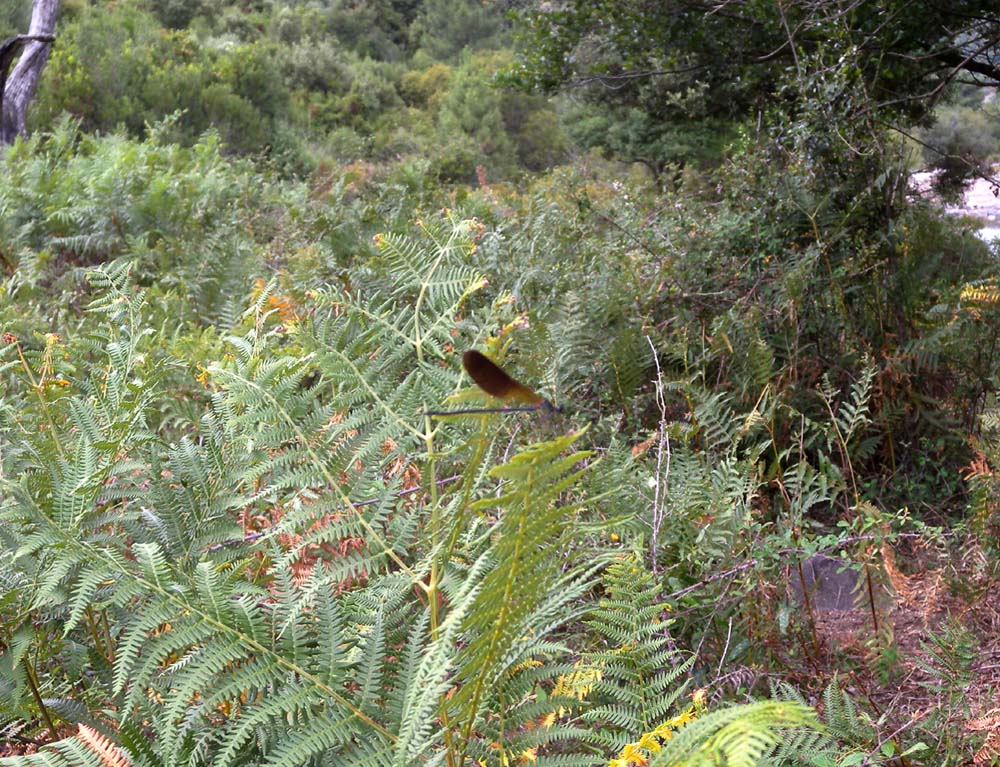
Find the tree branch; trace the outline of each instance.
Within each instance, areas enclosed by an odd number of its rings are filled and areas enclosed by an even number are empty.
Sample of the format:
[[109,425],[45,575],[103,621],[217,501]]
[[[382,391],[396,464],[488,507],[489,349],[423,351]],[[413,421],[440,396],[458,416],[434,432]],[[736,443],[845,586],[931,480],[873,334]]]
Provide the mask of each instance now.
[[[25,131],[27,108],[34,94],[55,37],[54,32],[60,1],[56,0],[33,0],[32,15],[28,33],[10,38],[0,44],[0,144],[8,144]],[[8,78],[7,73],[18,52],[23,49],[22,55]]]

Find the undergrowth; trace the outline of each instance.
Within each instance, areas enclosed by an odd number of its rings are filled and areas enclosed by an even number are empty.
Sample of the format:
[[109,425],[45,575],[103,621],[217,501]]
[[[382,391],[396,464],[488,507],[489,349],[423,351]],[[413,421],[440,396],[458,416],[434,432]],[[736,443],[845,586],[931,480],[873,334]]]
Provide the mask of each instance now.
[[[357,168],[309,185],[227,158],[211,133],[187,149],[168,143],[169,122],[145,140],[85,136],[67,121],[46,136],[19,143],[4,160],[10,183],[0,190],[0,585],[0,726],[6,740],[46,749],[8,764],[426,764],[726,764],[892,762],[967,748],[943,718],[941,738],[906,732],[831,681],[801,564],[819,554],[856,568],[875,653],[893,674],[893,640],[876,597],[889,547],[922,536],[941,509],[965,510],[962,465],[971,490],[966,539],[995,554],[995,409],[988,394],[995,364],[995,292],[982,251],[919,206],[876,248],[814,215],[805,228],[731,194],[708,216],[694,197],[657,198],[640,184],[608,183],[606,162],[556,171],[522,190],[496,183],[450,197],[425,186],[414,164],[372,174]],[[488,404],[461,373],[461,353],[480,348],[566,413],[426,415]],[[927,644],[928,690],[956,708],[970,669],[969,636],[958,624]],[[969,593],[986,594],[995,579],[995,556],[983,558]],[[787,670],[804,688],[771,690],[767,680]],[[961,429],[981,419],[987,428],[973,445]],[[889,256],[911,265],[894,276],[882,269]]]

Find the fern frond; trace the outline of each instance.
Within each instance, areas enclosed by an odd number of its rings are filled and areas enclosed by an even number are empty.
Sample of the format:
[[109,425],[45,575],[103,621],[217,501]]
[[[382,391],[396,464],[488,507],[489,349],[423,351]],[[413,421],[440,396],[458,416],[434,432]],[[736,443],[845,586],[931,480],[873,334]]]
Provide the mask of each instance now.
[[703,713],[675,732],[675,736],[665,742],[662,749],[650,762],[650,767],[712,767],[723,763],[732,767],[756,767],[781,740],[783,729],[802,727],[816,728],[818,724],[815,713],[811,708],[798,703],[765,701]]
[[820,393],[830,413],[838,439],[844,448],[870,423],[869,413],[872,387],[877,370],[873,360],[866,358],[859,377],[851,386],[846,398],[835,407],[839,393],[826,376],[820,388]]
[[549,442],[534,445],[518,454],[509,462],[492,470],[490,476],[509,483],[497,497],[480,500],[473,504],[475,511],[501,507],[504,513],[494,533],[494,541],[487,553],[493,566],[485,576],[464,625],[471,638],[459,659],[461,687],[450,703],[456,719],[464,724],[464,738],[469,738],[486,690],[497,683],[515,658],[509,652],[528,628],[525,621],[557,582],[564,579],[549,549],[563,531],[562,521],[574,508],[558,506],[557,500],[561,492],[578,480],[583,473],[578,464],[591,454],[585,450],[562,455],[580,435],[573,433]]
[[660,586],[633,554],[611,564],[604,574],[606,595],[592,609],[586,624],[602,639],[607,649],[585,654],[581,661],[594,677],[586,699],[588,704],[579,719],[592,725],[594,739],[610,755],[618,753],[626,744],[655,729],[675,706],[686,685],[682,678],[693,665],[693,657],[682,658],[675,653],[669,631],[670,621],[663,617],[669,607],[659,600]]

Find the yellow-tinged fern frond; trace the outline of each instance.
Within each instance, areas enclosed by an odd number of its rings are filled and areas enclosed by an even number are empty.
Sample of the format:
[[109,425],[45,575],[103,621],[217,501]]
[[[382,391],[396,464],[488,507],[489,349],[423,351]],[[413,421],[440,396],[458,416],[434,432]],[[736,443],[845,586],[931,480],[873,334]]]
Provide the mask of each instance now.
[[664,741],[662,749],[650,761],[650,767],[713,767],[723,764],[733,767],[757,767],[782,739],[784,731],[790,728],[816,728],[820,726],[814,711],[801,703],[766,701],[721,709],[702,714],[675,731],[673,738]]
[[626,767],[630,765],[646,765],[653,756],[661,751],[663,742],[673,739],[675,730],[688,724],[696,718],[699,712],[698,705],[692,705],[680,714],[663,722],[649,732],[645,733],[636,741],[626,744],[615,758],[610,761],[610,767]]
[[1000,303],[1000,287],[992,280],[985,280],[966,284],[962,289],[960,296],[960,300],[964,303],[968,304],[991,305]]
[[579,432],[525,448],[509,462],[490,471],[489,475],[505,484],[499,496],[482,499],[472,505],[476,511],[499,508],[503,513],[492,535],[493,541],[484,556],[492,563],[480,585],[464,625],[471,638],[461,657],[461,686],[449,705],[463,726],[464,738],[470,736],[487,691],[499,682],[511,668],[519,645],[530,643],[531,619],[550,596],[569,586],[578,573],[561,571],[560,562],[551,555],[552,548],[565,530],[564,521],[576,508],[558,504],[559,495],[583,475],[582,462],[591,455],[588,451],[566,452],[580,436]]

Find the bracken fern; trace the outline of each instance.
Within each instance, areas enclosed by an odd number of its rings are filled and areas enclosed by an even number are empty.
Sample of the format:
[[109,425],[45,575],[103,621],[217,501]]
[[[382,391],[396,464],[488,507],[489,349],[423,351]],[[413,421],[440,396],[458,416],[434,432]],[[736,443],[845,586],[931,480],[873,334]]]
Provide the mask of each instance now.
[[[652,585],[629,569],[609,573],[611,602],[594,610],[591,605],[601,558],[574,554],[575,518],[583,507],[577,486],[592,456],[576,447],[582,432],[567,433],[498,458],[496,416],[432,419],[423,413],[462,389],[453,347],[456,334],[477,334],[481,311],[473,302],[484,281],[464,263],[479,233],[475,224],[446,218],[426,224],[420,240],[386,236],[378,241],[394,285],[376,276],[350,287],[315,291],[308,312],[279,314],[272,285],[259,288],[244,319],[224,341],[225,355],[205,366],[197,381],[207,388],[200,420],[156,419],[170,395],[164,370],[177,364],[145,325],[143,295],[132,286],[129,263],[115,262],[91,273],[92,301],[87,335],[32,344],[7,343],[2,361],[7,378],[0,400],[0,575],[12,590],[0,606],[5,619],[0,674],[0,720],[13,726],[39,716],[58,737],[56,721],[88,723],[96,735],[67,738],[33,756],[6,759],[3,764],[99,764],[115,743],[135,765],[470,764],[533,759],[542,764],[595,764],[608,756],[592,733],[608,721],[624,732],[655,725],[681,691],[674,683],[687,666],[669,654]],[[587,663],[603,666],[606,681],[590,715],[562,716],[573,697],[560,689],[582,630],[632,645],[588,656]],[[749,754],[792,709],[747,712],[758,738],[732,752]],[[721,726],[703,729],[728,754]]]

